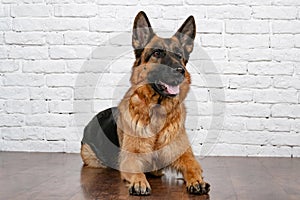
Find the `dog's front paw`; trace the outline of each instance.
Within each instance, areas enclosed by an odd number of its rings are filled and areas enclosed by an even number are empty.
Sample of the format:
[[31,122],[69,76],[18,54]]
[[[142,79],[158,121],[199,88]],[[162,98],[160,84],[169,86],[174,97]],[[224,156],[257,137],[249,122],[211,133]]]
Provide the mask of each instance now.
[[208,194],[208,193],[210,190],[210,184],[207,183],[203,181],[202,182],[198,180],[193,182],[192,182],[188,184],[187,185],[187,191],[192,194],[202,195],[204,194]]
[[133,182],[129,187],[129,191],[130,195],[141,196],[146,196],[151,194],[151,189],[149,183],[146,181],[136,181],[138,182]]

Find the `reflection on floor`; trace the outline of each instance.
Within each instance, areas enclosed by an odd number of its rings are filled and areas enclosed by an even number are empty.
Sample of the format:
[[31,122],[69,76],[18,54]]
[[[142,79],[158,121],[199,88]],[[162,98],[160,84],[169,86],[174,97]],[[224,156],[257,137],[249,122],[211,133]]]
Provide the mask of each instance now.
[[[74,199],[78,200],[91,199],[141,199],[140,197],[133,197],[128,195],[128,190],[125,183],[120,179],[119,172],[111,169],[91,169],[83,167],[79,154],[47,153],[22,153],[0,152],[0,195],[1,199],[31,199],[29,200],[58,199],[68,200]],[[142,199],[195,199],[230,200],[239,199],[243,200],[262,199],[266,200],[269,199],[275,200],[300,199],[300,159],[292,158],[248,158],[226,157],[209,157],[199,160],[204,170],[205,180],[211,184],[211,191],[209,195],[199,196],[187,195],[182,177],[178,174],[167,171],[162,178],[148,177],[152,188],[152,195],[148,197],[143,197]]]

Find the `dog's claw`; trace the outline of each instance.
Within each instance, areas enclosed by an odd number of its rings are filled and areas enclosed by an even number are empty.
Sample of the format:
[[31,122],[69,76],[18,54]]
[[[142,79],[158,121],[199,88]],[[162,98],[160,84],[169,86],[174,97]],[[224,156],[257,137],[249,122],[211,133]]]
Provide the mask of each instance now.
[[202,195],[207,194],[210,190],[210,184],[206,183],[205,182],[201,183],[198,181],[188,186],[187,187],[187,191],[192,194]]
[[145,187],[141,186],[140,182],[138,185],[137,183],[129,187],[129,193],[130,195],[139,196],[147,196],[151,194],[151,188],[147,187],[147,186]]

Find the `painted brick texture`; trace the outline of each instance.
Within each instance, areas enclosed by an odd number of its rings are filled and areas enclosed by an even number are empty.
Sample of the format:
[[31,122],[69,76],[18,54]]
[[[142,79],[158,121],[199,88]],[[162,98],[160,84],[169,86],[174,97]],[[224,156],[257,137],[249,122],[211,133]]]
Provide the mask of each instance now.
[[192,75],[192,86],[186,102],[188,112],[186,126],[195,154],[205,156],[269,156],[300,157],[300,0],[167,0],[163,1],[137,0],[128,1],[114,0],[0,0],[0,151],[79,152],[83,129],[86,124],[95,114],[103,109],[117,105],[129,86],[130,71],[134,58],[131,45],[131,30],[134,17],[141,9],[146,12],[152,25],[159,35],[168,36],[174,33],[189,15],[194,15],[197,27],[197,35],[195,41],[195,48],[190,60],[188,67]]

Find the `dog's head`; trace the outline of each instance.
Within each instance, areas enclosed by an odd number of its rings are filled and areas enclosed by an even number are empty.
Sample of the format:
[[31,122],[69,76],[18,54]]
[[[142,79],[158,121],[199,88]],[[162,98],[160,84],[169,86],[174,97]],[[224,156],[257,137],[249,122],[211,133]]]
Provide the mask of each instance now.
[[196,33],[195,20],[191,15],[171,38],[161,38],[155,34],[145,13],[140,11],[136,17],[134,22],[132,39],[132,43],[135,53],[136,60],[133,68],[133,72],[131,78],[131,82],[133,85],[144,84],[148,85],[158,94],[163,97],[169,97],[171,98],[180,95],[184,98],[189,88],[190,80],[190,76],[186,68],[190,53],[192,52]]

